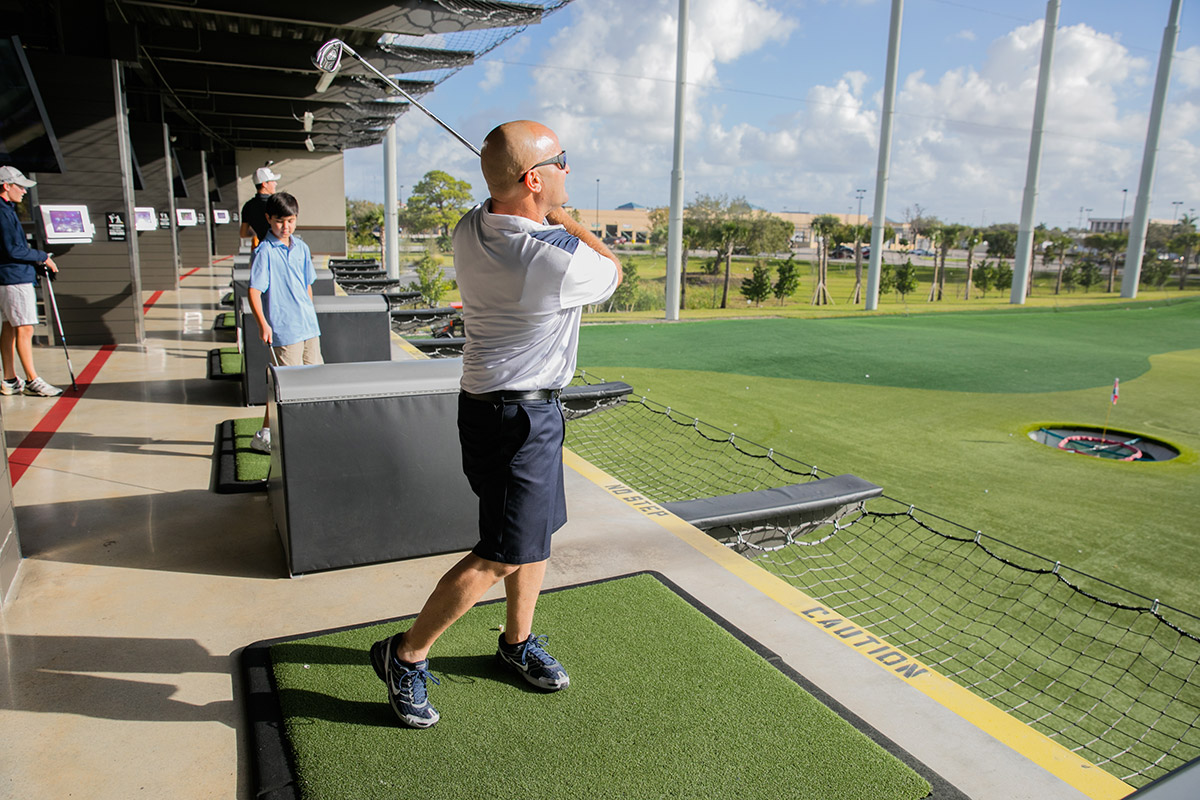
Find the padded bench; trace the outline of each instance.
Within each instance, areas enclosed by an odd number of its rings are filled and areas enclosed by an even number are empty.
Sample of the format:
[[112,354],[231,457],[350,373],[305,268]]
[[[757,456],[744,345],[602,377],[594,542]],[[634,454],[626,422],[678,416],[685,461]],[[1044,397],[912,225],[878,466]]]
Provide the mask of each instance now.
[[662,503],[663,507],[695,526],[721,538],[727,529],[773,520],[786,519],[791,526],[823,522],[838,517],[847,509],[864,501],[883,495],[881,487],[850,474],[843,475],[780,487],[699,499]]
[[[369,295],[347,296],[325,296],[315,295],[313,299],[321,332],[322,359],[327,363],[391,361],[391,336],[387,302],[382,297]],[[270,362],[269,352],[259,336],[257,323],[246,299],[241,308],[240,321],[243,332],[242,344],[244,367],[242,376],[243,402],[247,405],[262,405],[268,401],[266,370]]]
[[268,492],[276,525],[282,539],[289,575],[470,549],[478,540],[478,502],[462,472],[457,427],[457,402],[462,365],[458,359],[271,367],[269,375],[273,442]]

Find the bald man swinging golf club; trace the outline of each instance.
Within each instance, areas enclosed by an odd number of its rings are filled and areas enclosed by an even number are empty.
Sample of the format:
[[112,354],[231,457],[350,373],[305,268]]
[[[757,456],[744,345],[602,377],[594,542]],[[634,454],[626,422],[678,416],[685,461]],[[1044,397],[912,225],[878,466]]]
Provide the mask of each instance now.
[[442,578],[409,629],[374,644],[369,654],[376,673],[385,682],[391,706],[404,724],[421,729],[437,724],[439,715],[428,698],[427,681],[439,683],[429,670],[428,653],[440,635],[500,580],[505,581],[506,625],[498,640],[497,661],[542,691],[558,691],[570,685],[566,669],[546,651],[547,636],[533,634],[533,618],[551,549],[551,535],[566,522],[562,458],[564,424],[558,394],[574,375],[582,307],[608,299],[623,278],[617,257],[562,209],[568,198],[565,181],[570,170],[555,132],[533,120],[503,123],[488,134],[481,149],[481,167],[491,197],[463,216],[453,234],[454,262],[462,295],[465,338],[458,422],[464,472],[479,501],[480,542]]

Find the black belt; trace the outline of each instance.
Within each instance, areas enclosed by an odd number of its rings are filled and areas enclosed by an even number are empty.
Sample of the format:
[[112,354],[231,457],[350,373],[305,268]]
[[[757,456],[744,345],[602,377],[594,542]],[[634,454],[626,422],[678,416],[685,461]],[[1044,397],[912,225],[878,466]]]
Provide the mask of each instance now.
[[503,390],[479,394],[468,392],[464,390],[460,393],[469,398],[481,402],[510,404],[525,402],[549,402],[556,401],[561,393],[561,389],[541,389],[539,390],[513,391]]

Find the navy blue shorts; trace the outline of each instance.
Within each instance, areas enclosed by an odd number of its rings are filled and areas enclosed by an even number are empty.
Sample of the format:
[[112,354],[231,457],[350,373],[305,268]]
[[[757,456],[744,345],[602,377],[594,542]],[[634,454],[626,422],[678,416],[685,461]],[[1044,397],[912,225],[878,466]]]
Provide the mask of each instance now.
[[558,400],[509,403],[480,401],[460,394],[458,422],[464,472],[479,501],[480,542],[472,552],[483,559],[508,564],[533,563],[549,559],[551,547],[551,535],[567,522],[562,459],[564,421]]

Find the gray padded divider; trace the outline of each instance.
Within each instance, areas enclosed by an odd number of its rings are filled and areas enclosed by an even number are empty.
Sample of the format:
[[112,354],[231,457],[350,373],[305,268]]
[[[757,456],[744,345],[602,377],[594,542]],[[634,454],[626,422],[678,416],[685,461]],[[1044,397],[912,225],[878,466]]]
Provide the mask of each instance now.
[[290,574],[294,574],[471,549],[478,540],[478,502],[462,472],[456,420],[460,361],[442,360],[271,368],[273,445],[268,491]]
[[[326,363],[388,361],[391,357],[390,319],[387,300],[377,295],[314,296],[313,300],[321,332],[322,357]],[[247,300],[243,305],[239,318],[243,327],[244,370],[242,375],[243,401],[247,405],[260,405],[267,401],[266,369],[269,364],[269,353],[259,336],[257,326]]]
[[[249,267],[243,268],[236,267],[232,269],[231,283],[233,298],[233,309],[236,311],[241,309],[242,305],[242,301],[248,298],[248,291],[250,276],[250,271]],[[240,325],[240,315],[238,324]]]
[[328,269],[316,269],[316,277],[312,288],[314,297],[323,296],[333,296],[336,294],[335,285],[336,287],[334,273]]
[[817,520],[831,512],[881,495],[883,488],[855,476],[846,474],[839,476],[788,486],[692,500],[663,503],[663,507],[702,530],[752,523],[789,516],[802,516]]

